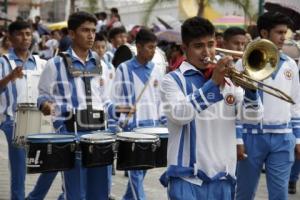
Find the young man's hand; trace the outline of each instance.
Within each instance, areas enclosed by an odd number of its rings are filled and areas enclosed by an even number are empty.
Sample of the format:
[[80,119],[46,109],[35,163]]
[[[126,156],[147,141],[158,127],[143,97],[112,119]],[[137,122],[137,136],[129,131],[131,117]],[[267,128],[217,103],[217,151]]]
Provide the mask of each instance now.
[[23,68],[19,66],[17,67],[13,70],[10,72],[9,77],[11,81],[15,81],[16,79],[21,78],[19,79],[23,78],[24,74],[23,73]]
[[243,160],[247,158],[247,154],[245,153],[245,149],[243,144],[238,144],[236,148],[237,148],[237,160],[239,161]]
[[128,112],[133,113],[137,110],[136,109],[134,106],[129,106],[120,105],[116,106],[116,112],[119,113],[130,113]]
[[300,160],[300,144],[296,144],[295,151],[295,159]]
[[55,108],[54,103],[47,101],[46,102],[42,104],[41,108],[41,112],[46,116],[49,115],[53,115],[55,111],[54,112]]
[[225,58],[220,59],[216,65],[216,66],[213,73],[212,78],[211,78],[216,85],[220,85],[223,86],[225,82],[224,79],[226,73],[228,69],[231,65],[232,61],[232,57],[228,56],[223,57]]

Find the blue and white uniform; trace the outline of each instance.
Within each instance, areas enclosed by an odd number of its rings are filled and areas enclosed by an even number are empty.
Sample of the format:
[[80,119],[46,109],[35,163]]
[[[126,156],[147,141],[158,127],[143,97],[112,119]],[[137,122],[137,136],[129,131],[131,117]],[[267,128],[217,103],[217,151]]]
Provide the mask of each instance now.
[[104,90],[105,94],[105,96],[111,97],[112,89],[115,76],[115,69],[111,63],[108,63],[104,61],[104,59],[101,60],[102,71],[102,75],[100,84]]
[[[128,124],[122,129],[125,131],[131,131],[137,127],[149,127],[158,126],[166,122],[161,110],[160,103],[159,87],[162,77],[161,70],[151,61],[143,65],[139,63],[136,57],[133,58],[119,65],[116,72],[112,96],[114,103],[122,105],[136,105],[136,111],[128,121]],[[144,170],[134,170],[129,172],[129,181],[126,193],[123,198],[123,200],[144,200],[145,196],[143,186],[143,181],[146,171]],[[122,113],[118,119],[116,116],[115,120],[118,120],[119,124],[122,125],[128,115]],[[149,83],[138,103],[136,104],[136,100],[149,80]]]
[[11,188],[11,199],[19,200],[23,200],[25,197],[25,176],[26,172],[25,161],[25,149],[15,147],[12,142],[13,138],[13,132],[15,124],[15,116],[18,103],[36,103],[37,97],[37,89],[39,78],[44,66],[46,61],[42,60],[37,56],[33,56],[29,54],[29,56],[26,61],[23,62],[16,54],[12,48],[7,55],[4,55],[8,58],[9,62],[1,56],[0,61],[0,79],[5,77],[14,69],[18,66],[23,66],[23,70],[24,76],[22,79],[16,79],[14,82],[10,81],[6,87],[0,89],[0,129],[5,133],[8,144],[9,159],[10,163],[11,181],[10,190]]
[[262,113],[259,98],[257,93],[246,90],[244,99],[244,90],[235,86],[230,80],[226,78],[226,83],[223,89],[216,85],[211,79],[207,80],[202,73],[193,66],[187,62],[183,62],[178,69],[166,75],[161,84],[161,97],[164,104],[164,111],[167,117],[169,133],[168,148],[168,168],[161,178],[162,185],[169,187],[168,192],[170,199],[190,200],[203,199],[231,199],[231,189],[235,181],[236,157],[236,121],[247,121],[251,123],[259,121]]
[[243,124],[243,139],[246,152],[248,156],[245,160],[239,161],[237,171],[237,192],[236,196],[237,200],[254,199],[255,193],[258,183],[262,166],[265,162],[267,177],[267,183],[269,195],[269,199],[279,199],[284,200],[288,198],[288,184],[291,167],[294,161],[294,152],[295,142],[300,143],[300,88],[298,70],[296,63],[289,57],[284,54],[280,53],[280,59],[278,69],[267,79],[262,82],[279,89],[287,94],[294,100],[295,104],[293,105],[282,100],[260,91],[260,96],[262,100],[264,109],[263,118],[258,124]]
[[[73,109],[80,110],[87,109],[85,87],[82,77],[71,77],[67,70],[62,58],[57,56],[49,60],[45,69],[42,74],[40,83],[39,84],[39,91],[38,106],[40,107],[44,102],[49,101],[55,103],[55,107],[54,126],[60,133],[67,132],[64,122],[64,117],[67,112],[72,112]],[[83,168],[81,165],[80,154],[77,154],[75,168],[71,170],[63,172],[65,199],[71,200],[76,199],[87,199],[100,200],[108,198],[108,176],[107,167]],[[91,78],[91,99],[93,110],[105,110],[108,115],[116,115],[112,114],[115,110],[108,97],[104,96],[100,83],[100,73],[99,76],[95,76]],[[77,69],[91,71],[96,67],[96,58],[94,53],[90,51],[86,60],[82,61],[70,47],[66,53],[70,55],[73,67]],[[82,132],[77,134],[80,136],[89,132]]]

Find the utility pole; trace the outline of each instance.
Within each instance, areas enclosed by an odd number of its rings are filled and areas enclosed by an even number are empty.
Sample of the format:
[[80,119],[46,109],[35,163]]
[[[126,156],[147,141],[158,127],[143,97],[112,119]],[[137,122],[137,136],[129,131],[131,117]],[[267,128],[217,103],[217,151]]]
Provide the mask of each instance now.
[[263,14],[264,12],[264,0],[259,0],[259,8],[258,12],[259,16]]
[[[4,4],[3,11],[7,17],[8,9],[8,0],[4,0]],[[7,20],[5,20],[4,25],[5,29],[7,26]]]
[[74,13],[75,11],[75,1],[77,0],[70,0],[70,14]]

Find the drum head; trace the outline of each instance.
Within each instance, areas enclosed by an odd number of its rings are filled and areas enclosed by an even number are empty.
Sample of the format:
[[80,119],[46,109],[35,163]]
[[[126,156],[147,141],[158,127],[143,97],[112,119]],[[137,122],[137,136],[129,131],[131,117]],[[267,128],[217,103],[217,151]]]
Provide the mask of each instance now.
[[60,134],[36,134],[32,135],[28,135],[27,138],[27,142],[36,143],[54,143],[67,142],[71,142],[75,140],[75,136],[74,135]]
[[134,129],[135,132],[141,134],[139,133],[144,134],[158,134],[156,135],[164,134],[168,134],[169,132],[168,133],[168,128],[164,127],[150,127],[148,128],[138,128]]
[[144,134],[137,134],[134,132],[122,132],[117,134],[117,140],[132,142],[153,142],[158,140],[159,139],[156,135]]
[[161,138],[168,138],[168,133],[169,135],[168,129],[165,127],[149,127],[147,128],[138,128],[134,129],[135,133],[140,134],[146,134],[157,135]]
[[115,141],[114,137],[104,132],[99,132],[90,134],[82,135],[80,138],[81,143],[82,142],[93,143],[102,143],[113,142]]

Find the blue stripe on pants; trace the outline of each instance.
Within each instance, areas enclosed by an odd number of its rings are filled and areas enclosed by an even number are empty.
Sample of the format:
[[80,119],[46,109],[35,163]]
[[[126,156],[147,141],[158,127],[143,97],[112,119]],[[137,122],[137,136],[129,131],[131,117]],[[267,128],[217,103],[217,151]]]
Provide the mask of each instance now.
[[193,184],[184,180],[180,178],[177,178],[171,177],[169,181],[168,188],[168,195],[170,200],[225,200],[231,200],[232,198],[232,185],[229,181],[225,180],[221,180],[209,182],[210,183],[203,182],[201,186]]
[[109,166],[99,167],[88,168],[84,168],[81,164],[81,155],[77,151],[76,156],[75,166],[73,169],[63,172],[64,186],[65,195],[67,200],[83,200],[81,199],[90,200],[104,200],[108,199],[109,193],[109,187],[108,180],[109,180],[108,176],[111,176],[111,173],[108,173]]
[[6,121],[1,124],[0,128],[5,134],[7,140],[8,146],[8,153],[10,165],[11,181],[10,185],[11,195],[11,199],[16,200],[24,200],[25,196],[25,176],[26,172],[25,153],[25,149],[16,147],[12,144],[13,136],[14,122],[10,120]]
[[295,136],[291,133],[289,134],[243,134],[243,138],[246,152],[248,156],[245,160],[238,162],[237,171],[237,185],[236,200],[250,200],[254,199],[263,163],[265,163],[266,171],[267,185],[269,197],[270,200],[280,199],[281,200],[288,200],[288,184],[291,167],[294,161]]
[[[58,172],[49,172],[45,173],[41,173],[38,179],[34,188],[29,194],[27,198],[29,200],[40,200],[45,198]],[[63,194],[59,196],[58,200],[63,200]]]
[[144,200],[146,199],[145,196],[143,185],[144,178],[146,174],[147,171],[145,170],[132,170],[128,171],[128,178],[129,178],[126,192],[124,196],[123,195],[123,200]]

